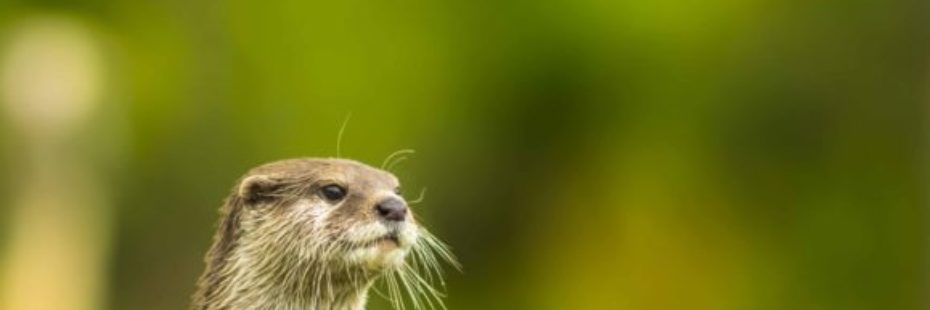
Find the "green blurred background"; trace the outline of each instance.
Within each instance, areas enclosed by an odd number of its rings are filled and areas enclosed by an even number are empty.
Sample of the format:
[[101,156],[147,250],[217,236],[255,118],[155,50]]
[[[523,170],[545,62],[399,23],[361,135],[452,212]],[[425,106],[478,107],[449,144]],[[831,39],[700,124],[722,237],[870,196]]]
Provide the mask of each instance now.
[[[336,155],[336,135],[350,112],[340,154],[376,165],[395,149],[414,148],[418,154],[395,169],[411,195],[427,186],[426,201],[416,209],[430,228],[453,247],[465,268],[447,279],[450,309],[930,309],[930,240],[928,236],[928,118],[930,110],[930,2],[925,0],[849,1],[710,0],[706,1],[357,1],[1,0],[0,5],[0,275],[0,309],[182,309],[187,306],[217,219],[217,209],[237,177],[254,165],[281,158]],[[389,308],[374,294],[371,309]]]

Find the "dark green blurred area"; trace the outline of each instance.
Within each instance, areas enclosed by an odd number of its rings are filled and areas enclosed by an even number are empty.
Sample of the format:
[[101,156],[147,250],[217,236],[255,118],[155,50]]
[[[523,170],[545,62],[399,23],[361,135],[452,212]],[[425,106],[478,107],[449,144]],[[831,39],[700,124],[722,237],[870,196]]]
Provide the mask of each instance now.
[[[110,309],[181,309],[187,306],[217,219],[217,210],[235,180],[251,166],[285,157],[336,156],[336,135],[350,112],[340,155],[376,165],[396,149],[416,148],[416,156],[395,169],[411,195],[427,186],[426,200],[416,210],[435,233],[452,246],[465,270],[448,276],[449,309],[926,309],[930,307],[927,172],[930,89],[930,2],[923,0],[861,1],[341,1],[4,1],[0,3],[0,31],[36,16],[52,15],[77,20],[94,31],[107,61],[103,99],[72,142],[73,155],[98,175],[110,203],[111,237],[105,259],[105,305]],[[3,197],[15,196],[24,133],[0,116],[0,140]],[[0,229],[10,226],[8,201],[0,197]],[[372,310],[389,308],[373,293]]]

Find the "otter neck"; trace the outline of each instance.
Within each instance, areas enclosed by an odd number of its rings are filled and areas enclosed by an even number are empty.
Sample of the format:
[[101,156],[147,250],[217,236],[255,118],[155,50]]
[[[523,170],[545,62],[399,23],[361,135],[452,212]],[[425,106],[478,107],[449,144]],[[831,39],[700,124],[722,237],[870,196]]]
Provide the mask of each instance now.
[[372,276],[364,272],[349,272],[345,270],[334,271],[308,262],[299,262],[275,259],[267,256],[250,255],[244,251],[235,251],[225,267],[216,271],[221,279],[213,289],[214,295],[202,309],[320,309],[363,310],[367,301],[367,293],[374,280]]

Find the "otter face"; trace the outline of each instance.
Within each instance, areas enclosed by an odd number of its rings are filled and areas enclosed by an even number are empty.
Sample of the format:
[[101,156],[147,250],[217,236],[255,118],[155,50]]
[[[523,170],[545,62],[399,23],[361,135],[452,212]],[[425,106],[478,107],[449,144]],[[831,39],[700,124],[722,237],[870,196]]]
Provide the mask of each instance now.
[[271,163],[254,169],[239,183],[237,195],[244,203],[240,223],[243,230],[242,238],[248,238],[250,242],[242,242],[267,255],[273,251],[279,259],[330,266],[336,265],[351,268],[355,267],[370,271],[379,271],[403,266],[405,258],[417,242],[420,230],[404,199],[398,192],[399,183],[396,177],[389,173],[354,161],[335,159],[298,159]]

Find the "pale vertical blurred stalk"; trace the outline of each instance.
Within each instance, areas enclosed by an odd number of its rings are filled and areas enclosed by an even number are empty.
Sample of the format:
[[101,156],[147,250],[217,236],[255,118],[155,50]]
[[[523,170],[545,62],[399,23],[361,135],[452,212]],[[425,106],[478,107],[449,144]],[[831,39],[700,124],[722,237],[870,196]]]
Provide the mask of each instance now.
[[8,29],[0,63],[0,89],[4,108],[22,148],[18,148],[13,158],[19,168],[17,175],[5,175],[14,186],[8,242],[0,262],[2,278],[0,309],[92,310],[104,308],[105,260],[109,242],[110,213],[97,176],[82,160],[77,147],[83,139],[79,133],[93,109],[101,99],[103,71],[99,45],[92,32],[76,21],[65,17],[43,16],[25,19]]

